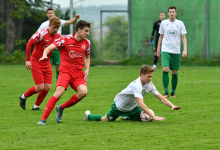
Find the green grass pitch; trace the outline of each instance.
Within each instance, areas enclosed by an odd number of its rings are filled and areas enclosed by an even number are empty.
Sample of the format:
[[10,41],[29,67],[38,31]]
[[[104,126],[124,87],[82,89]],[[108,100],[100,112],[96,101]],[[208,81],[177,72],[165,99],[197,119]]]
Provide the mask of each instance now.
[[[139,76],[139,71],[141,66],[102,66],[90,67],[88,83],[88,94],[83,100],[73,107],[65,109],[63,116],[62,123],[58,124],[55,119],[57,114],[54,108],[48,119],[45,126],[35,124],[40,120],[47,102],[53,94],[55,90],[55,73],[54,69],[52,88],[40,107],[43,111],[34,112],[31,110],[34,104],[37,94],[36,94],[26,100],[26,110],[22,110],[19,105],[19,95],[23,93],[34,85],[30,71],[27,71],[24,66],[15,65],[11,66],[0,65],[0,149],[74,149],[78,150],[93,149],[101,150],[106,149],[114,150],[118,149],[127,150],[133,149],[146,150],[159,150],[163,149],[182,150],[195,150],[220,149],[220,67],[181,67],[178,74],[179,80],[176,93],[176,98],[168,98],[174,105],[180,105],[183,109],[176,111],[172,111],[158,100],[150,93],[146,94],[144,97],[145,104],[154,111],[157,116],[165,117],[167,119],[161,122],[156,121],[150,122],[123,121],[119,118],[114,122],[95,122],[83,120],[85,110],[89,110],[94,114],[100,114],[104,115],[109,109],[116,94],[126,87],[128,84]],[[153,83],[161,94],[163,94],[162,73],[162,68],[158,67],[155,72],[153,78]],[[57,103],[56,106],[65,102],[75,93],[70,87]],[[169,73],[170,79],[171,82],[171,73]]]

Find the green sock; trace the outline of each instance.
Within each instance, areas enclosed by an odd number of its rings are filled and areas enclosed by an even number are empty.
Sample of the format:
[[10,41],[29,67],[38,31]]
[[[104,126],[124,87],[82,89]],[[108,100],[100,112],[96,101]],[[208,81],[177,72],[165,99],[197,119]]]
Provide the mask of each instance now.
[[99,114],[89,114],[88,117],[89,120],[96,121],[101,121],[101,119],[103,116]]
[[59,72],[60,71],[56,72],[56,79],[57,81],[59,74]]
[[163,72],[163,74],[162,79],[165,91],[165,93],[166,93],[170,92],[168,91],[169,77],[168,73],[170,72]]
[[172,82],[171,80],[172,84],[172,89],[171,93],[173,93],[174,95],[177,85],[178,79],[178,75],[176,74],[172,74]]

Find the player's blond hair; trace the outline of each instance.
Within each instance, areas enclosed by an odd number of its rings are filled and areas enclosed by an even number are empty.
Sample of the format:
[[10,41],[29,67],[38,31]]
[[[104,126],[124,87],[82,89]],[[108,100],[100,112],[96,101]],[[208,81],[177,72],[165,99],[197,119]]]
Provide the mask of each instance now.
[[155,70],[151,67],[148,65],[142,65],[141,69],[140,70],[140,76],[142,72],[144,75],[149,73],[153,73]]
[[61,26],[61,22],[58,17],[54,17],[56,16],[52,17],[49,19],[49,25],[51,25],[55,27],[59,27],[58,28]]

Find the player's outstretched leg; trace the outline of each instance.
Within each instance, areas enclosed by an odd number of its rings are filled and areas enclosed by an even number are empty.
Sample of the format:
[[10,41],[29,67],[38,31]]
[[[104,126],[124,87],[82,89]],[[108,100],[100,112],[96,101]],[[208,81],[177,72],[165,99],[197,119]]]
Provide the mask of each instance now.
[[22,94],[19,96],[20,104],[20,105],[22,109],[26,109],[26,97],[25,99],[24,94]]
[[90,112],[88,109],[86,112],[85,110],[85,115],[84,120],[88,120],[97,121],[101,121],[101,120],[103,116],[99,114],[90,114]]
[[62,120],[63,108],[60,107],[60,105],[56,107],[57,114],[56,119],[58,123],[61,123]]
[[85,110],[85,115],[84,120],[89,120],[88,117],[88,116],[90,113],[90,111],[88,109],[86,112]]

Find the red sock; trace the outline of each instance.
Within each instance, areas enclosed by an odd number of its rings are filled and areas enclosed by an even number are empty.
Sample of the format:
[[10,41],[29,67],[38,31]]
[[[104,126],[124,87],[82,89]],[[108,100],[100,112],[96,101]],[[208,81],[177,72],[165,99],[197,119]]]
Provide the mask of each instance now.
[[25,98],[27,98],[31,96],[32,96],[32,95],[37,93],[35,89],[35,85],[34,87],[31,87],[28,91],[24,93]]
[[58,100],[56,97],[52,96],[49,100],[46,106],[42,117],[41,120],[46,120],[55,106],[55,105]]
[[80,101],[76,96],[76,93],[75,95],[71,97],[68,101],[61,105],[60,107],[64,109],[70,107],[74,105]]
[[37,99],[35,103],[35,105],[40,106],[41,102],[42,103],[48,92],[49,91],[43,90],[38,94],[38,95]]

